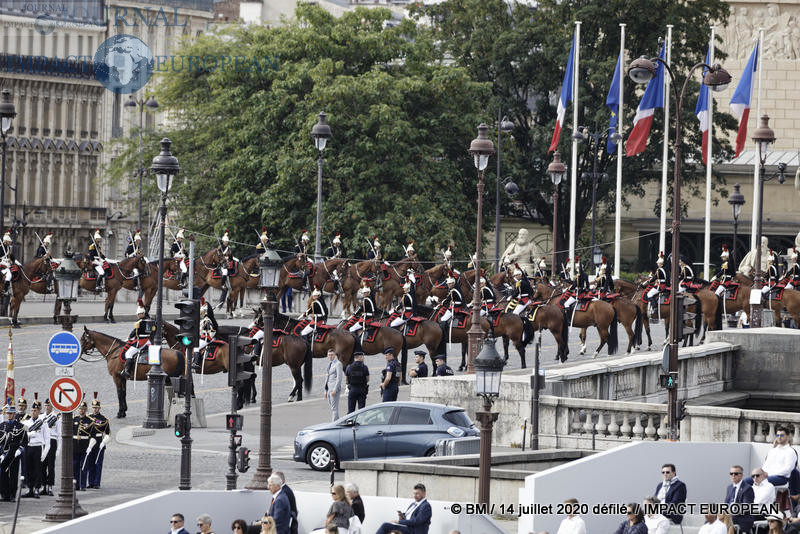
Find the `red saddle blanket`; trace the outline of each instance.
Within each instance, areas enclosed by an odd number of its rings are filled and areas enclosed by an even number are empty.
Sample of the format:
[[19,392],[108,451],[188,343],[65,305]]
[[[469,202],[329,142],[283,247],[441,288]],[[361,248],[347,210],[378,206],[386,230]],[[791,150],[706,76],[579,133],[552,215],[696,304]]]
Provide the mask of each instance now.
[[281,329],[273,329],[272,348],[277,348],[280,344],[284,336],[291,334]]
[[599,298],[608,302],[612,302],[617,298],[621,296],[621,294],[616,292],[608,292],[610,293],[602,292],[598,293],[599,297]]
[[[724,283],[727,294],[727,300],[735,301],[737,297],[740,288],[740,284],[732,281],[728,281]],[[715,292],[719,288],[720,284],[719,280],[714,280],[709,287],[709,291]]]
[[[311,262],[306,262],[306,269],[308,272],[308,278],[313,278],[315,270],[315,265]],[[301,279],[303,276],[303,271],[297,271],[289,272],[287,277],[294,279]]]
[[411,317],[406,324],[406,330],[405,335],[410,337],[414,337],[416,335],[420,325],[427,320],[423,317]]
[[[579,311],[583,312],[587,310],[591,302],[591,298],[587,298],[585,293],[581,293],[578,298],[578,302],[574,304],[575,308],[575,311]],[[562,309],[565,309],[565,302],[573,295],[568,292],[561,296],[558,302],[558,306]]]
[[769,299],[775,301],[781,301],[785,288],[785,286],[781,286],[779,285],[772,289],[769,296]]
[[465,327],[470,315],[468,312],[458,311],[453,314],[452,323],[452,327],[461,329]]
[[227,343],[221,340],[213,339],[203,350],[204,355],[206,361],[214,361],[216,358],[219,351],[223,346],[227,346]]

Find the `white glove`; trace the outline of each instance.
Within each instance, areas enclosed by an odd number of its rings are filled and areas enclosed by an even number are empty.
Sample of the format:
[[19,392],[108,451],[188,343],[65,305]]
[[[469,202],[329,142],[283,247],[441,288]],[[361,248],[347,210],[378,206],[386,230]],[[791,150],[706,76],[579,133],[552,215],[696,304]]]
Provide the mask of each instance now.
[[110,434],[106,434],[103,438],[100,446],[101,448],[105,447],[110,440]]

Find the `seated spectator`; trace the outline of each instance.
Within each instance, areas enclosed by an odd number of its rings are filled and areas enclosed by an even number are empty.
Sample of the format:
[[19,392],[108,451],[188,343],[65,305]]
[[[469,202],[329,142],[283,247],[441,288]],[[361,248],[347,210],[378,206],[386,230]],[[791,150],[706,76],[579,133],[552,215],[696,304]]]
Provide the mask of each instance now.
[[783,516],[771,514],[767,515],[767,519],[769,527],[769,534],[784,534],[784,527]]
[[[740,465],[735,465],[730,468],[729,474],[731,479],[731,484],[727,487],[725,499],[725,503],[753,503],[754,497],[754,492],[752,486],[743,480],[743,469]],[[755,519],[752,515],[734,515],[732,518],[733,523],[739,527],[742,532],[749,532],[752,528],[753,523]]]
[[800,534],[800,504],[797,504],[791,512],[790,516],[787,520],[784,530],[786,534]]
[[719,520],[718,516],[715,514],[705,514],[706,521],[703,526],[700,527],[698,534],[728,534],[727,528],[723,522]]
[[248,527],[247,522],[243,519],[237,519],[232,522],[231,529],[232,534],[246,534],[248,531]]
[[[586,529],[584,520],[579,516],[581,515],[570,513],[578,510],[577,506],[566,506],[565,509],[568,513],[566,518],[561,521],[557,534],[586,534]],[[564,501],[564,505],[578,505],[578,500],[574,498],[571,498]]]
[[[670,520],[660,513],[649,514],[645,513],[644,521],[647,528],[648,534],[667,534],[671,525]],[[644,498],[643,503],[643,511],[647,511],[647,505],[652,505],[657,504],[660,502],[657,497],[653,496]]]
[[724,524],[727,529],[728,534],[736,534],[736,529],[732,519],[731,515],[727,513],[718,514],[718,520]]
[[349,500],[354,513],[359,519],[362,524],[363,524],[365,516],[365,512],[363,500],[361,499],[358,488],[355,484],[347,484],[345,487],[345,492]]
[[751,474],[751,478],[753,481],[754,500],[753,502],[757,504],[771,504],[775,502],[776,498],[776,491],[774,485],[767,480],[767,474],[762,468],[755,468]]
[[261,527],[260,534],[277,534],[276,525],[275,521],[272,517],[266,516],[261,520]]
[[[783,426],[777,426],[776,437],[773,443],[773,448],[769,451],[761,468],[767,475],[767,480],[774,486],[780,486],[789,483],[789,494],[796,503],[800,498],[800,472],[797,468],[798,460],[798,454],[789,442],[789,436],[787,428]],[[752,485],[754,481],[749,477],[744,481]]]
[[312,532],[317,532],[321,534],[326,531],[331,525],[335,525],[339,529],[339,533],[346,534],[349,528],[350,518],[354,515],[353,510],[347,497],[343,485],[336,485],[331,488],[332,503],[328,511],[325,521],[325,528],[318,529]]
[[395,531],[401,534],[428,534],[432,515],[432,509],[426,498],[426,489],[423,484],[419,483],[414,486],[413,496],[414,500],[404,512],[398,511],[398,520],[395,522],[387,522],[382,524],[378,529],[377,534],[384,534],[391,533]]
[[641,506],[635,503],[631,503],[627,505],[627,517],[620,525],[615,532],[615,534],[647,534],[648,530],[644,520],[644,515]]
[[[662,465],[661,472],[663,479],[657,486],[655,492],[656,496],[661,502],[669,504],[680,504],[686,502],[687,492],[686,484],[679,480],[676,474],[676,469],[674,464],[668,463]],[[667,514],[666,516],[672,523],[679,524],[683,521],[683,515],[677,514]]]
[[197,526],[200,530],[199,531],[200,534],[214,534],[211,529],[212,519],[209,514],[202,514],[197,517]]
[[185,520],[182,514],[177,513],[172,515],[170,522],[171,528],[171,534],[190,534],[184,527],[184,522]]

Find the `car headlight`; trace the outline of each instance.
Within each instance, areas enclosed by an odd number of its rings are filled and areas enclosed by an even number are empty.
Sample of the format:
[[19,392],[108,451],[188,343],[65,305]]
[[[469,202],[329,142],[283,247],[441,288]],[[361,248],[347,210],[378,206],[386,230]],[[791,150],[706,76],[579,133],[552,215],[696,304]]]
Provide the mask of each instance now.
[[302,430],[298,432],[297,437],[301,437],[311,433],[313,431],[311,430]]
[[464,437],[465,433],[462,429],[454,426],[447,428],[447,433],[456,438]]

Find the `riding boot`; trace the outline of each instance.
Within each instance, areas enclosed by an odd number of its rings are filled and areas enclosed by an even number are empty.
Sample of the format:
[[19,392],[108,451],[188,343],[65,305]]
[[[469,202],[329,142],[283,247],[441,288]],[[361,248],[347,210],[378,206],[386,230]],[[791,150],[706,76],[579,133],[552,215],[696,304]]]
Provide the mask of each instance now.
[[198,371],[201,370],[201,366],[202,350],[199,351],[193,354],[193,361],[192,365],[193,369]]
[[121,374],[122,377],[128,380],[132,377],[133,373],[133,369],[135,365],[137,356],[132,357],[126,360],[125,367]]
[[98,275],[96,282],[96,290],[97,292],[101,292],[105,291],[105,279],[104,275]]
[[7,295],[8,294],[10,293],[10,282],[8,281],[4,281],[3,286],[3,293]]
[[180,280],[179,284],[181,289],[185,288],[186,286],[187,281],[188,273],[181,273]]

